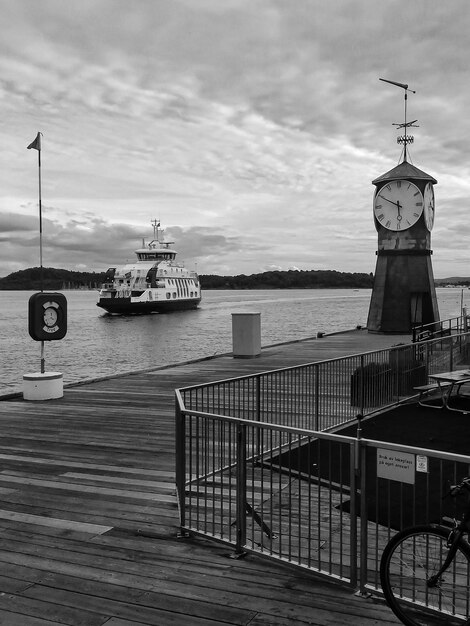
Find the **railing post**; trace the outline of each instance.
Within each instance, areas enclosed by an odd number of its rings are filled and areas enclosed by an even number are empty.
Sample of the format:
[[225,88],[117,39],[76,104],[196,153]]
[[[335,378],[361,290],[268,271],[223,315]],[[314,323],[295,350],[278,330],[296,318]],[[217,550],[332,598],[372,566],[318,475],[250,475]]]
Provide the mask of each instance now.
[[364,414],[365,402],[365,386],[364,363],[364,355],[361,355],[360,358],[359,381],[359,398],[360,402],[359,411],[362,416]]
[[256,375],[256,421],[260,422],[261,420],[261,385],[260,374]]
[[236,548],[234,556],[238,557],[245,554],[243,548],[246,544],[246,507],[247,503],[246,486],[247,475],[246,466],[246,452],[247,430],[246,424],[238,424],[237,429],[237,454],[236,477]]
[[429,381],[429,375],[431,372],[430,353],[431,351],[429,342],[425,342],[420,345],[421,354],[420,352],[421,358],[423,355],[423,348],[424,350],[424,358],[426,377],[425,381],[427,385]]
[[177,390],[175,401],[175,435],[176,457],[176,465],[175,469],[176,479],[176,486],[181,530],[185,527],[186,521],[186,501],[185,496],[186,488],[185,484],[186,478],[186,433],[185,416],[181,410],[181,396]]
[[358,449],[360,436],[360,432],[362,415],[358,415],[358,431],[356,441],[350,444],[350,492],[352,495],[350,502],[350,582],[353,587],[357,587],[358,568],[357,555],[358,551],[357,522],[357,506],[359,478],[358,453]]
[[360,488],[360,555],[359,588],[359,594],[367,596],[366,588],[368,577],[368,530],[367,507],[367,494],[366,465],[366,457],[364,445],[358,437],[358,446],[357,446]]
[[320,395],[319,366],[315,364],[314,367],[315,382],[314,389],[315,399],[314,397],[315,407],[314,411],[315,415],[315,422],[314,420],[315,425],[314,430],[319,431],[320,430],[319,417],[320,410],[319,405]]
[[[256,376],[256,421],[259,422],[261,421],[261,377],[258,373]],[[256,444],[255,453],[258,459],[261,457],[262,451],[261,436],[261,432],[259,428],[256,431]]]

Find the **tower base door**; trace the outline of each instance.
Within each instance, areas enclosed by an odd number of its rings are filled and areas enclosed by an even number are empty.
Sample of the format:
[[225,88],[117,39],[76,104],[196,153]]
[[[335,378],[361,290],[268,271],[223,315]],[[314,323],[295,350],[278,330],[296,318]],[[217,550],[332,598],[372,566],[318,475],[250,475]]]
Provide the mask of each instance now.
[[429,292],[415,292],[410,294],[410,315],[412,327],[416,325],[420,325],[435,322],[433,305],[431,296]]

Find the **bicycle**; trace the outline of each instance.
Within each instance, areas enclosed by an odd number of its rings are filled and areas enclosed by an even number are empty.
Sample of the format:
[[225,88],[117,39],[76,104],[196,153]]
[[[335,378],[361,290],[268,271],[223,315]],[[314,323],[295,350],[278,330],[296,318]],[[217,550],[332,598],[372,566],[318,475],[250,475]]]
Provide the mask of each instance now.
[[[380,579],[385,598],[389,606],[402,623],[408,626],[435,626],[439,625],[454,626],[470,625],[470,546],[465,536],[470,533],[470,503],[461,520],[452,520],[452,528],[441,524],[428,524],[408,528],[398,533],[389,541],[382,554],[380,566]],[[464,493],[470,494],[470,477],[466,477],[458,484],[452,486],[448,495],[455,497]]]

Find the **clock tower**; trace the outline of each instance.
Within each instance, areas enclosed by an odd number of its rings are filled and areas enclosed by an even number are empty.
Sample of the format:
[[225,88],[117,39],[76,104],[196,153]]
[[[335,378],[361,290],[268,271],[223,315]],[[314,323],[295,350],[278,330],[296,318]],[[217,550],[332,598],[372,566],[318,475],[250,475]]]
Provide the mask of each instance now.
[[438,322],[439,315],[431,261],[431,231],[434,220],[434,195],[433,186],[438,183],[433,177],[411,164],[407,159],[407,144],[412,143],[413,137],[407,134],[407,129],[417,121],[406,123],[407,85],[386,81],[405,89],[405,123],[395,125],[404,129],[404,136],[398,138],[398,142],[404,145],[403,160],[399,165],[372,181],[376,188],[373,203],[374,221],[378,236],[377,262],[367,324],[368,332],[410,334],[414,325]]

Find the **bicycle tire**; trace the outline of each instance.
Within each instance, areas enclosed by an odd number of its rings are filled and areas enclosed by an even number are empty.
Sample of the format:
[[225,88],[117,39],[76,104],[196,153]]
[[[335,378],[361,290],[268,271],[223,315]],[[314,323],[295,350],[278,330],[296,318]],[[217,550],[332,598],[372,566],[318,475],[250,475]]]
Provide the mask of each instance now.
[[451,626],[470,624],[470,601],[469,597],[470,577],[470,545],[460,538],[454,560],[442,576],[438,585],[430,588],[426,583],[430,576],[438,571],[448,551],[447,540],[450,530],[436,525],[423,525],[406,529],[396,534],[389,542],[383,552],[380,565],[380,579],[386,601],[396,616],[407,626],[436,626],[440,624]]

